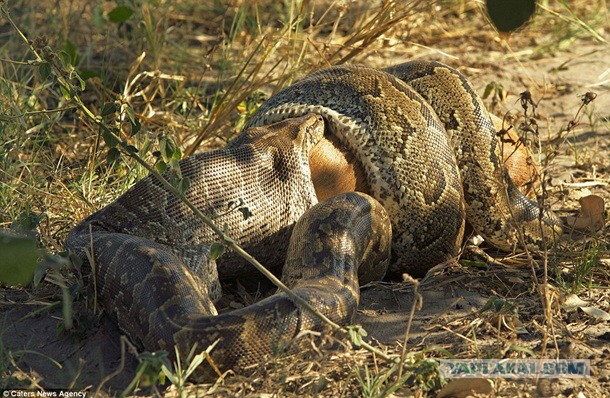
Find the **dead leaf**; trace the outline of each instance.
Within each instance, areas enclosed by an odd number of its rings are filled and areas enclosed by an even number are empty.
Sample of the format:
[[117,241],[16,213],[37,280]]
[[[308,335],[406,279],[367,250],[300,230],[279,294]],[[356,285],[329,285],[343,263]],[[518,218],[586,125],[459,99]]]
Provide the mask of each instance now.
[[476,394],[491,394],[494,389],[494,385],[491,380],[482,378],[458,378],[460,379],[455,379],[449,383],[438,393],[437,398],[464,398]]
[[594,307],[580,307],[582,311],[586,313],[588,315],[599,320],[608,321],[610,321],[610,314],[598,308]]
[[579,307],[587,306],[590,304],[589,303],[581,299],[575,294],[570,294],[570,295],[566,297],[565,302],[563,306],[564,309],[575,309]]
[[568,217],[568,225],[575,229],[582,230],[587,230],[591,232],[595,232],[601,230],[605,223],[605,219],[604,215],[605,205],[603,198],[596,195],[588,195],[579,199],[579,201],[581,208],[579,216],[575,217]]
[[596,307],[590,306],[590,303],[580,299],[577,295],[573,294],[567,296],[564,304],[562,309],[569,310],[574,310],[578,308],[580,309],[588,315],[599,320],[607,321],[610,320],[610,314]]

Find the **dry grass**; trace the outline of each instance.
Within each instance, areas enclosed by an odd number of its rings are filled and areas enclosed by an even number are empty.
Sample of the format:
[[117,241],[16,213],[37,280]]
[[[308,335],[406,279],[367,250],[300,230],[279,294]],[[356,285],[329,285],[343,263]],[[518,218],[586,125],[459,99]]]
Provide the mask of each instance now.
[[[510,48],[497,42],[496,35],[483,21],[479,3],[462,1],[412,2],[313,1],[251,2],[247,1],[163,2],[156,3],[127,1],[123,3],[135,12],[125,23],[111,23],[104,17],[116,4],[75,0],[68,2],[37,2],[15,1],[8,4],[16,24],[32,39],[44,36],[55,52],[63,51],[86,81],[86,88],[79,96],[94,113],[101,114],[105,103],[130,104],[142,122],[142,130],[130,138],[119,113],[106,116],[107,123],[121,128],[124,135],[151,164],[160,134],[174,138],[185,153],[221,146],[235,134],[266,97],[306,74],[326,66],[346,62],[380,66],[408,58],[435,57],[476,74],[479,69],[493,69],[497,59],[517,59],[521,62],[560,53],[567,47],[581,45],[583,41],[608,41],[609,15],[605,1],[574,1],[569,12],[558,2],[542,2],[545,10],[526,30],[514,36]],[[51,252],[60,251],[65,235],[76,222],[115,199],[145,173],[143,168],[126,160],[110,166],[102,134],[66,100],[52,79],[44,79],[36,65],[27,64],[33,57],[4,19],[0,21],[0,151],[0,228],[8,228],[20,219],[34,224],[41,245]],[[603,304],[608,294],[592,289],[609,281],[608,270],[599,267],[600,259],[608,258],[607,233],[597,237],[585,237],[568,250],[549,252],[549,277],[527,271],[514,273],[478,264],[446,273],[463,272],[472,277],[471,285],[513,304],[519,300],[519,316],[505,311],[475,313],[447,325],[437,322],[436,356],[458,344],[452,354],[462,357],[519,356],[517,335],[498,324],[513,325],[516,321],[536,331],[545,343],[535,350],[545,353],[547,340],[554,342],[557,328],[562,329],[570,318],[560,310],[561,297],[573,292],[586,292]],[[391,393],[401,395],[439,389],[441,381],[424,343],[409,346],[412,370],[406,380],[397,380],[398,370],[368,353],[328,336],[308,336],[304,343],[310,348],[298,354],[290,354],[258,367],[250,377],[236,376],[220,386],[200,385],[193,388],[221,395],[240,396],[258,392],[281,395],[382,396]],[[601,179],[607,176],[607,164],[574,148],[566,150],[583,173],[595,169]],[[499,55],[492,60],[464,64],[454,56],[481,47]],[[7,352],[0,360],[0,373],[15,375],[19,354]],[[609,122],[588,114],[591,131],[610,132]],[[519,78],[543,90],[547,88],[525,71]],[[36,384],[37,377],[23,368],[20,374],[25,383]],[[44,295],[46,305],[62,299],[60,291]],[[501,260],[503,264],[528,263],[520,257]],[[19,300],[30,303],[40,299],[40,292],[26,297]],[[551,284],[541,294],[535,281]],[[388,347],[390,353],[400,355],[401,347]],[[3,299],[1,306],[13,305],[14,299]],[[544,158],[551,153],[543,147]],[[549,350],[560,350],[556,343]],[[523,282],[517,288],[515,278]]]

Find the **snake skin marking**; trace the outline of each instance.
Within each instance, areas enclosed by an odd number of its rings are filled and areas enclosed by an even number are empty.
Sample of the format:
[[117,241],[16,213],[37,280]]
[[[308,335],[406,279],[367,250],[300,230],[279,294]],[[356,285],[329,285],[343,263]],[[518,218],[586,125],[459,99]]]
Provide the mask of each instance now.
[[[235,241],[264,263],[278,266],[285,260],[282,278],[296,293],[338,324],[349,325],[359,302],[359,282],[382,278],[388,265],[392,246],[394,269],[420,276],[431,267],[455,256],[462,237],[466,215],[477,230],[501,248],[514,244],[514,228],[523,228],[528,243],[537,244],[545,233],[558,229],[552,214],[541,212],[517,190],[501,165],[487,113],[466,80],[454,70],[440,64],[419,62],[400,65],[384,71],[361,67],[339,66],[316,72],[267,100],[252,118],[244,132],[223,150],[203,153],[181,160],[181,172],[192,181],[186,197],[206,214],[214,215],[219,226],[224,224]],[[286,295],[278,294],[239,310],[217,316],[213,302],[220,296],[219,277],[247,276],[250,271],[232,252],[220,257],[217,264],[210,258],[210,245],[217,239],[209,228],[193,216],[188,208],[151,177],[145,178],[110,205],[82,221],[69,234],[65,244],[86,262],[90,249],[95,259],[96,286],[102,306],[140,349],[173,351],[175,345],[184,356],[196,343],[202,349],[219,340],[211,356],[221,370],[241,370],[283,347],[302,330],[324,328],[318,317],[294,304]],[[349,178],[348,187],[331,183],[326,195],[332,195],[334,189],[366,189],[372,196],[354,192],[337,194],[319,203],[312,176],[345,172]],[[319,170],[309,162],[333,156],[338,150],[347,161],[338,164],[339,170]],[[252,215],[246,219],[229,204],[246,203]],[[357,175],[364,175],[366,180],[360,183]]]
[[[452,258],[457,254],[464,227],[464,204],[458,169],[446,134],[436,114],[420,95],[403,82],[388,74],[371,68],[340,66],[318,71],[275,95],[263,104],[253,116],[248,126],[260,126],[297,115],[315,113],[324,117],[326,124],[325,135],[334,135],[361,163],[372,196],[381,202],[390,215],[394,234],[393,245],[394,257],[393,266],[414,275],[422,275],[431,267]],[[239,136],[232,145],[240,145]]]
[[477,232],[498,248],[509,251],[518,243],[516,229],[522,229],[526,246],[537,249],[545,238],[549,241],[560,235],[562,230],[558,218],[550,211],[540,211],[538,204],[532,201],[519,191],[508,174],[502,162],[502,150],[496,138],[493,124],[482,102],[468,81],[456,70],[437,62],[414,61],[384,69],[409,84],[415,90],[430,104],[445,126],[459,167],[465,196],[467,218]]

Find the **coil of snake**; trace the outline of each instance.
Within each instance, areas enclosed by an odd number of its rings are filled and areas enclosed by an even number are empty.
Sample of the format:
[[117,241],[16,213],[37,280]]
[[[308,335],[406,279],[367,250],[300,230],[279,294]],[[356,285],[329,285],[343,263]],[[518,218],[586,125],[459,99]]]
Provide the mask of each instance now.
[[[418,276],[457,254],[467,219],[477,232],[500,249],[511,250],[517,242],[516,231],[520,228],[527,245],[537,246],[545,236],[549,240],[562,231],[556,217],[522,195],[509,178],[500,160],[500,150],[488,113],[467,80],[454,69],[435,62],[410,62],[382,70],[350,66],[337,66],[314,73],[270,98],[260,107],[242,133],[224,149],[202,153],[181,160],[181,172],[192,180],[186,195],[203,213],[215,215],[218,225],[225,225],[233,239],[264,264],[282,268],[282,280],[297,294],[338,324],[349,325],[359,302],[359,283],[382,278],[391,259],[392,269]],[[132,341],[142,349],[188,352],[195,343],[202,349],[218,341],[211,355],[219,369],[239,371],[281,348],[303,329],[321,330],[321,320],[279,293],[253,305],[218,316],[213,303],[220,295],[220,279],[253,273],[234,253],[226,253],[215,262],[210,259],[210,245],[217,237],[187,207],[150,176],[142,180],[113,203],[84,220],[70,232],[65,245],[87,262],[88,253],[93,253],[96,290],[105,310]],[[240,211],[227,211],[241,200],[252,214],[246,220]]]

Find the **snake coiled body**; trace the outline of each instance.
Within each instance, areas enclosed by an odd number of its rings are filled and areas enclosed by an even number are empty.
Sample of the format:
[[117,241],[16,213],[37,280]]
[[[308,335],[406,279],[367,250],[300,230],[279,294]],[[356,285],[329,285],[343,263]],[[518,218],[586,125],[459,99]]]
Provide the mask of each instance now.
[[[438,63],[406,63],[383,71],[361,67],[340,66],[318,71],[272,97],[261,106],[242,133],[223,150],[204,153],[181,161],[181,172],[192,181],[186,197],[226,228],[231,236],[265,264],[278,264],[286,258],[282,276],[295,292],[337,323],[349,324],[358,302],[358,275],[367,280],[382,277],[388,262],[391,230],[394,269],[417,275],[457,255],[467,217],[475,229],[500,249],[515,246],[517,229],[522,229],[526,244],[535,245],[559,229],[552,213],[540,213],[538,206],[519,193],[503,170],[490,119],[468,82],[456,71]],[[270,353],[306,328],[320,329],[319,320],[280,294],[238,311],[217,316],[213,303],[221,293],[218,278],[252,273],[233,253],[224,254],[216,263],[210,259],[210,246],[217,237],[152,177],[147,177],[110,205],[86,219],[69,234],[65,245],[86,261],[93,253],[96,288],[105,309],[131,339],[146,350],[171,349],[175,344],[185,354],[196,342],[201,349],[218,340],[212,357],[222,370],[241,369]],[[318,204],[309,164],[311,150],[329,135],[335,138],[354,156],[365,175],[367,192],[339,194]],[[235,206],[245,205],[252,216],[246,217]]]
[[[333,67],[314,73],[270,98],[255,113],[247,127],[258,126],[309,113],[323,115],[328,129],[362,162],[372,195],[382,203],[391,216],[394,233],[393,243],[394,255],[393,268],[419,276],[435,265],[456,256],[462,236],[465,216],[477,232],[497,247],[509,251],[517,244],[520,229],[526,245],[537,247],[545,238],[550,240],[561,231],[557,218],[550,212],[541,213],[538,205],[522,194],[511,181],[500,160],[502,156],[489,115],[468,81],[454,69],[436,62],[415,61],[402,64],[379,71],[371,68],[348,66]],[[239,137],[234,144],[242,142]]]
[[382,69],[405,82],[424,98],[439,117],[449,138],[460,174],[466,208],[466,218],[480,235],[496,247],[508,251],[512,250],[518,243],[519,235],[517,229],[521,230],[524,243],[534,249],[540,247],[545,239],[549,242],[561,233],[560,221],[551,211],[542,211],[537,203],[531,200],[520,191],[509,177],[508,172],[502,165],[502,150],[495,136],[495,129],[482,101],[465,77],[455,70],[437,62],[416,61]]

